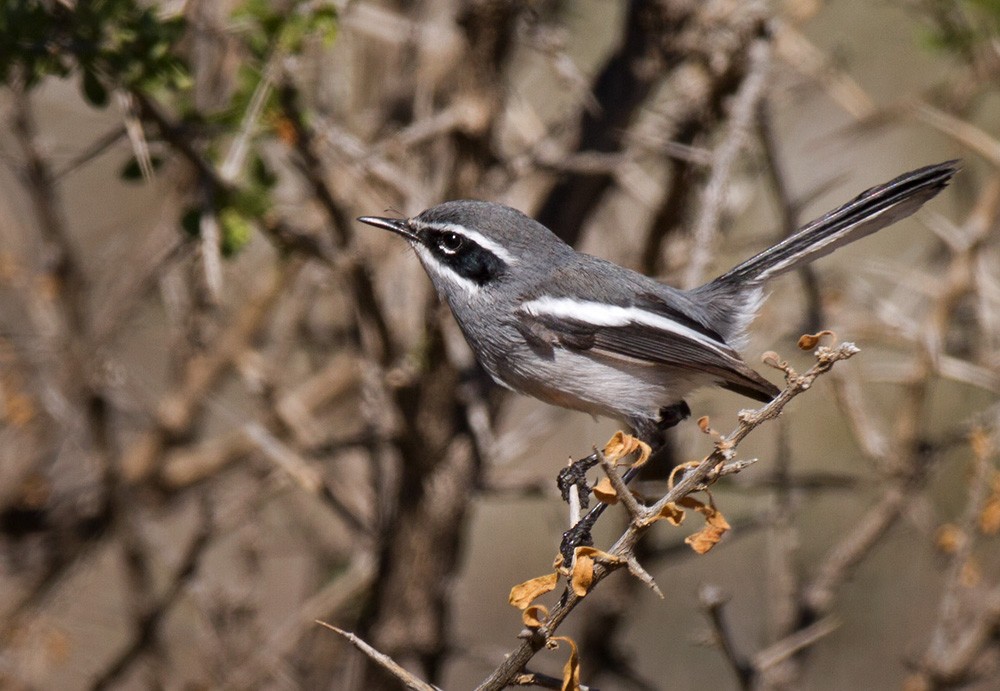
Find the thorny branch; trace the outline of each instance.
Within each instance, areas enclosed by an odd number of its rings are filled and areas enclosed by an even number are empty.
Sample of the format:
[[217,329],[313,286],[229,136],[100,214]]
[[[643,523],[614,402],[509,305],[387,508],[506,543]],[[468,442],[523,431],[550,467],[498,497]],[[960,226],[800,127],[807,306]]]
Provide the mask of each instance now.
[[[737,447],[752,431],[768,420],[776,418],[791,400],[811,387],[817,378],[829,370],[836,362],[847,359],[859,352],[851,342],[834,347],[821,346],[816,351],[816,364],[800,376],[785,363],[775,363],[786,372],[786,387],[772,402],[757,410],[740,411],[737,428],[717,441],[715,450],[692,469],[684,473],[682,479],[652,506],[645,507],[633,503],[628,527],[607,553],[621,560],[607,564],[599,561],[595,564],[591,590],[613,571],[628,563],[639,539],[658,519],[668,504],[672,504],[712,482],[728,463],[733,462]],[[565,619],[583,599],[568,588],[562,599],[551,611],[541,628],[524,633],[525,640],[518,648],[511,652],[497,670],[478,687],[476,691],[494,691],[506,687],[555,632]]]

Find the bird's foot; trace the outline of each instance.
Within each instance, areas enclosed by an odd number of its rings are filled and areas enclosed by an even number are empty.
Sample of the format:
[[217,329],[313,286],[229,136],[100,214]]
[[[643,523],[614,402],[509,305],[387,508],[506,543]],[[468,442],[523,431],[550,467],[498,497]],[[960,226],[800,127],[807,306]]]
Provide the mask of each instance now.
[[576,548],[582,546],[593,546],[592,528],[603,511],[607,504],[599,504],[579,520],[568,530],[563,533],[559,551],[563,558],[563,564],[572,564]]
[[577,487],[580,504],[581,508],[589,508],[589,495],[591,488],[586,479],[586,473],[598,463],[599,459],[596,452],[586,457],[572,462],[560,471],[557,477],[557,482],[563,501],[570,502],[570,491],[573,486]]
[[[586,509],[589,505],[589,495],[592,490],[586,479],[586,473],[600,461],[601,455],[595,450],[593,454],[573,462],[558,473],[557,482],[564,501],[569,502],[571,487],[577,487],[580,506]],[[613,465],[627,456],[638,453],[638,460],[621,476],[626,485],[636,476],[641,466],[649,457],[652,451],[650,445],[638,438],[619,431],[611,438],[603,453]],[[592,529],[596,522],[609,504],[599,503],[568,530],[564,532],[560,546],[560,552],[566,563],[570,563],[577,546],[593,546]]]

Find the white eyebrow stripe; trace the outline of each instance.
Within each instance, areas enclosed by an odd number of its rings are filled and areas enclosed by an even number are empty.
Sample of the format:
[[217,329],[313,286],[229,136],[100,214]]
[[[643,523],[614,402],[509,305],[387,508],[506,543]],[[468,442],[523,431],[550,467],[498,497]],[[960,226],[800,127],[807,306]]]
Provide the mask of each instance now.
[[637,307],[624,307],[593,301],[582,301],[571,298],[557,298],[549,296],[544,296],[522,304],[521,309],[534,316],[548,316],[569,319],[601,327],[620,327],[632,324],[641,324],[697,342],[728,358],[732,358],[732,352],[727,345],[666,317]]
[[410,224],[417,229],[431,229],[446,232],[452,232],[465,237],[490,252],[509,265],[516,263],[516,259],[506,248],[475,230],[457,224],[445,222],[428,222],[412,219]]

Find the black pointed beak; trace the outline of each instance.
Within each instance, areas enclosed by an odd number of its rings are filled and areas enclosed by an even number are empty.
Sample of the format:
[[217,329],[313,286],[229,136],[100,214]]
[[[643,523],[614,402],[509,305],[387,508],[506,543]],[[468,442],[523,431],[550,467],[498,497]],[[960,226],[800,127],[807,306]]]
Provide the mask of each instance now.
[[406,219],[398,219],[383,217],[363,216],[356,219],[360,222],[398,234],[411,241],[418,241],[417,235],[410,229]]

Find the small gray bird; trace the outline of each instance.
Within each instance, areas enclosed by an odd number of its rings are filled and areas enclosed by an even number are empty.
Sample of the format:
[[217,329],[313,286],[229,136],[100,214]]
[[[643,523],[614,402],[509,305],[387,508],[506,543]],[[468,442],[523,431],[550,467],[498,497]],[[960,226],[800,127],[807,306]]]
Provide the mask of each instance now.
[[480,363],[498,384],[555,405],[619,419],[655,448],[662,444],[663,432],[691,414],[683,398],[700,386],[717,385],[766,403],[780,391],[746,364],[737,351],[762,301],[763,283],[908,216],[943,189],[958,169],[957,160],[917,169],[869,190],[708,283],[690,291],[680,290],[609,262],[574,250],[541,224],[514,209],[491,202],[462,200],[443,203],[408,219],[363,216],[357,220],[399,234],[410,242],[442,299],[446,300]]

